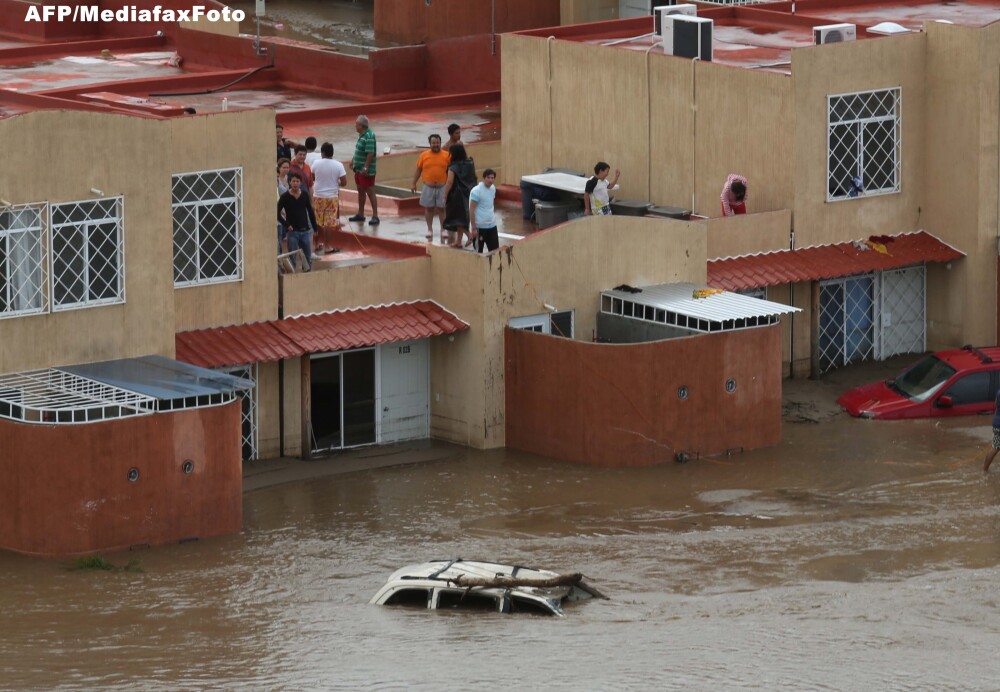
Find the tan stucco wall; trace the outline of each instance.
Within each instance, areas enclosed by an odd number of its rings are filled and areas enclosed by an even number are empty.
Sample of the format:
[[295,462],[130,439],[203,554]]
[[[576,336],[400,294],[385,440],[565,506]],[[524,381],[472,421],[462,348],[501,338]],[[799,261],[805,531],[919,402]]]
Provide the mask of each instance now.
[[[785,75],[734,69],[709,63],[698,63],[663,55],[659,47],[643,52],[525,36],[504,36],[502,81],[504,118],[502,183],[517,184],[521,176],[551,166],[590,171],[599,159],[622,171],[620,198],[647,199],[657,204],[684,207],[709,216],[720,216],[719,194],[729,172],[739,172],[751,179],[751,212],[786,208],[792,200],[792,172],[786,165],[792,154],[795,114],[792,105],[791,80]],[[581,102],[580,95],[593,92],[595,82],[600,84],[601,100]]]
[[729,217],[718,217],[703,221],[707,234],[707,255],[709,259],[732,257],[761,252],[785,250],[790,247],[791,211],[786,209],[772,212],[754,213]]
[[[150,151],[162,151],[169,147],[169,129],[151,120],[89,113],[48,111],[23,114],[0,120],[0,141],[22,144],[7,147],[0,182],[3,198],[12,203],[67,202],[121,194],[125,196],[125,304],[90,308],[0,320],[0,373],[149,354],[173,355],[172,263],[159,261],[160,256],[172,257],[171,232],[159,233],[158,228],[170,228],[170,179],[162,188],[148,183],[162,176],[158,157],[134,156],[126,160],[108,154],[124,142],[137,142]],[[37,169],[39,162],[46,162],[42,177],[25,173]],[[104,195],[92,193],[91,188],[100,189]]]
[[[797,246],[802,247],[866,237],[872,234],[897,233],[916,230],[918,221],[918,209],[921,205],[926,161],[922,139],[925,123],[926,36],[921,33],[887,39],[874,39],[792,50],[792,68],[795,86],[793,106],[796,112],[794,163],[795,185],[794,208]],[[899,193],[861,197],[827,203],[827,124],[829,95],[901,86],[902,112],[902,146],[901,189]]]
[[170,174],[243,166],[244,281],[182,288],[175,290],[177,331],[273,319],[277,317],[276,231],[274,222],[273,110],[258,110],[223,113],[207,116],[169,120],[171,127],[161,179],[167,193],[166,228],[170,228]]
[[563,25],[617,19],[619,15],[620,0],[560,0],[560,20]]
[[935,348],[963,343],[992,344],[996,339],[996,298],[998,174],[998,103],[1000,95],[1000,24],[980,29],[929,22],[925,25],[927,35],[927,118],[923,141],[926,152],[927,170],[921,225],[967,253],[967,257],[947,267],[936,267],[928,271],[928,347]]

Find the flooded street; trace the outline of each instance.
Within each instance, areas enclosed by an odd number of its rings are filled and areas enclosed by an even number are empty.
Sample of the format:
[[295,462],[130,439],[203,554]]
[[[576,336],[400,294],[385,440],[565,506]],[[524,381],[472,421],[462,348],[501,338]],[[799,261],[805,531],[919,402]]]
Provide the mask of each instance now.
[[[786,423],[780,448],[643,469],[595,469],[509,452],[458,451],[456,458],[287,483],[246,493],[243,534],[138,553],[142,572],[69,571],[63,562],[0,554],[0,687],[7,689],[504,689],[513,687],[572,689],[996,689],[999,675],[1000,474],[983,477],[979,456],[989,433],[988,417],[946,421],[872,422],[837,415],[820,423]],[[428,559],[455,556],[506,561],[584,574],[611,599],[569,605],[564,619],[395,609],[366,604],[395,568]],[[134,555],[116,554],[107,559],[122,566]]]

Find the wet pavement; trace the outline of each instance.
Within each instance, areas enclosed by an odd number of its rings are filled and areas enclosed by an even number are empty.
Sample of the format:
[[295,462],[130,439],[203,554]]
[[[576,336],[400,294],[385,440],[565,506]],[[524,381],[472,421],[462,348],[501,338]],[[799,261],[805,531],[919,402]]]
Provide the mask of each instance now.
[[[380,153],[410,151],[428,148],[428,135],[440,133],[445,141],[448,137],[447,128],[452,123],[458,123],[462,128],[463,142],[498,141],[501,135],[501,121],[499,104],[484,104],[476,109],[463,109],[445,108],[431,112],[417,112],[403,108],[401,112],[371,117],[371,125],[376,134]],[[297,141],[302,141],[308,136],[316,136],[318,143],[331,142],[337,157],[350,156],[358,139],[354,123],[355,115],[348,120],[339,122],[318,121],[309,123],[295,122],[284,124],[285,137]],[[357,116],[365,112],[365,105],[358,103]]]
[[[786,423],[783,442],[774,449],[640,469],[596,469],[509,451],[483,452],[431,445],[394,458],[361,459],[353,452],[314,462],[288,462],[284,470],[247,473],[258,488],[245,495],[245,528],[240,535],[105,557],[118,567],[137,557],[139,571],[68,571],[66,562],[0,554],[0,678],[5,689],[441,689],[684,689],[989,690],[1000,675],[997,579],[1000,574],[1000,474],[982,475],[980,458],[989,435],[989,418],[887,422],[855,420],[831,408],[832,397],[846,386],[840,373],[824,383],[796,382],[796,402],[815,406],[818,422]],[[565,619],[372,607],[366,603],[393,570],[408,563],[449,556],[499,560],[584,574],[611,599],[569,605]],[[894,370],[879,366],[856,371],[855,384]]]
[[106,57],[94,55],[68,56],[52,59],[0,65],[0,81],[6,89],[29,92],[44,91],[99,83],[184,75],[187,71],[169,64],[173,52],[117,52]]

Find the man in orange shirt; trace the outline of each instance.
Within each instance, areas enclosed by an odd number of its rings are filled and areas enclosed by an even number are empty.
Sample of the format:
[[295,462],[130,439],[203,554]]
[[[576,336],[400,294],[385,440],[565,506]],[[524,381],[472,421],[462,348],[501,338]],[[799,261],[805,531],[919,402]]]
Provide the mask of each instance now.
[[425,210],[425,218],[427,225],[427,240],[433,240],[433,217],[437,214],[441,228],[441,242],[446,243],[445,231],[443,227],[445,212],[444,186],[447,180],[448,167],[450,163],[450,155],[441,149],[441,136],[435,134],[428,137],[430,149],[421,153],[417,160],[415,172],[411,187],[411,192],[415,193],[418,179],[422,180],[423,186],[420,197],[420,204]]

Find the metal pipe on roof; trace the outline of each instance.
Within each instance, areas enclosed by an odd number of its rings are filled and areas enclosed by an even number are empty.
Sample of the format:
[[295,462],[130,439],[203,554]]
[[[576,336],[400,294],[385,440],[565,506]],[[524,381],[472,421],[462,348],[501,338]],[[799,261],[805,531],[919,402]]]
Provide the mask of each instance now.
[[647,144],[646,148],[647,156],[647,192],[646,199],[652,201],[651,188],[652,169],[651,124],[652,115],[651,104],[651,87],[649,61],[649,52],[658,44],[654,43],[645,51],[645,62],[647,97],[647,126],[646,130],[647,138]]
[[691,176],[692,191],[691,202],[691,211],[696,213],[696,178],[697,112],[696,89],[696,76],[695,63],[701,59],[696,55],[691,61],[692,67],[691,73],[692,87],[692,99],[691,103],[692,117],[692,153]]
[[[655,31],[642,35],[615,40],[600,44],[603,46],[613,46],[655,36]],[[655,42],[653,46],[657,45]]]

